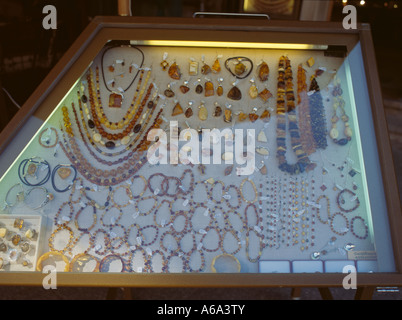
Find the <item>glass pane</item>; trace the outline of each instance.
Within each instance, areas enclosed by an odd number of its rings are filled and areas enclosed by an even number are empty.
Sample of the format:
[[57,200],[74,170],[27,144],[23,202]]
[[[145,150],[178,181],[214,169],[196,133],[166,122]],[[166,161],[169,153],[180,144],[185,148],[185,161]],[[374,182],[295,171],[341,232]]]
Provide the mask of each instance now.
[[327,56],[320,46],[259,44],[220,43],[148,42],[132,41],[133,46],[109,45],[102,50],[43,124],[1,179],[0,188],[4,203],[0,229],[2,268],[9,271],[35,271],[51,263],[61,271],[88,272],[229,272],[258,273],[341,272],[344,266],[353,265],[361,272],[388,272],[394,270],[385,206],[366,84],[359,45],[344,58]]

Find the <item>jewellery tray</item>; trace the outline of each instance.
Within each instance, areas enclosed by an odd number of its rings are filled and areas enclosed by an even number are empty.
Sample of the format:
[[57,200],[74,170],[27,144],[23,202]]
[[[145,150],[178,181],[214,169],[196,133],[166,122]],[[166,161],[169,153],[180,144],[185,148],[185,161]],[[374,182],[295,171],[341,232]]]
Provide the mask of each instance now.
[[[153,68],[150,80],[161,95],[170,87],[175,93],[175,97],[160,96],[153,117],[162,105],[165,120],[176,120],[181,128],[218,128],[255,129],[256,135],[264,130],[267,141],[257,140],[256,147],[268,150],[268,154],[256,153],[256,171],[250,176],[224,175],[225,164],[207,166],[205,175],[198,166],[169,166],[145,164],[135,173],[146,178],[161,172],[168,176],[180,178],[186,169],[190,169],[196,181],[208,187],[218,187],[221,179],[227,187],[232,183],[239,187],[244,179],[250,178],[257,190],[255,205],[262,218],[261,224],[248,221],[255,234],[264,233],[264,248],[259,259],[252,261],[251,254],[258,255],[258,248],[250,247],[251,253],[245,253],[246,237],[232,238],[232,243],[241,245],[241,251],[235,254],[241,265],[241,272],[234,274],[211,273],[210,262],[222,251],[205,252],[205,269],[201,272],[145,272],[134,263],[130,272],[59,272],[57,285],[74,286],[113,286],[164,287],[185,286],[204,287],[225,286],[229,287],[298,286],[342,286],[344,265],[354,266],[358,273],[358,287],[400,285],[402,261],[400,242],[401,212],[398,191],[376,66],[370,28],[367,24],[359,24],[357,30],[346,30],[338,23],[197,19],[157,19],[133,17],[98,17],[91,22],[0,135],[0,195],[4,198],[10,186],[18,182],[18,165],[22,160],[37,156],[49,161],[52,169],[58,164],[70,164],[71,160],[60,146],[46,148],[38,144],[39,134],[48,127],[57,128],[59,142],[63,141],[62,126],[68,138],[68,129],[63,124],[62,107],[67,107],[69,120],[75,124],[72,102],[79,118],[80,107],[77,90],[88,97],[88,75],[91,69],[96,80],[96,67],[100,67],[99,82],[102,105],[106,110],[111,92],[123,93],[123,107],[114,113],[116,121],[125,113],[139,81],[139,73],[131,86],[128,79],[111,90],[112,83],[108,74],[123,56],[127,62],[131,55],[129,45],[140,48],[144,54],[144,62],[136,52],[129,77],[134,75],[140,66],[144,67],[143,83],[148,69]],[[331,124],[335,75],[339,78],[353,135],[351,140],[343,146],[337,145],[326,135],[327,147],[311,154],[309,158],[316,167],[311,171],[293,175],[279,170],[277,156],[277,103],[278,63],[281,57],[288,57],[292,67],[294,96],[297,100],[297,80],[299,64],[306,70],[307,87],[314,75],[320,87],[328,132]],[[96,216],[99,224],[103,202],[116,201],[121,207],[132,204],[124,192],[131,184],[124,180],[111,185],[116,199],[108,199],[108,185],[98,185],[82,176],[82,167],[78,167],[78,177],[89,190],[84,205],[76,201],[74,213],[83,208],[82,229],[91,227],[91,206],[87,206],[89,197],[98,204]],[[71,192],[53,192],[50,179],[44,186],[56,197],[37,212],[47,219],[46,228],[41,236],[40,254],[48,252],[48,241],[57,228],[56,221],[76,228],[71,220],[60,221],[69,211],[57,212]],[[44,274],[40,272],[11,272],[0,272],[0,283],[4,285],[41,285]],[[235,57],[246,57],[252,61],[254,70],[244,79],[237,79],[225,69],[225,60]],[[216,91],[221,75],[224,95],[205,97],[194,92],[199,78],[202,85],[210,78]],[[266,87],[273,95],[265,104],[261,99],[251,100],[248,93],[252,78],[260,91]],[[272,114],[269,121],[238,121],[239,112],[260,114],[267,109]],[[165,52],[170,67],[175,61],[182,74],[179,80],[171,78],[161,67]],[[269,224],[272,212],[278,212],[283,220],[294,225],[284,232]],[[253,196],[253,184],[248,182],[243,185],[241,216]],[[233,120],[229,125],[221,117],[212,117],[217,101],[223,112],[230,104]],[[325,200],[316,201],[321,194],[328,194],[333,222],[321,223],[317,216],[317,208],[322,220],[326,220]],[[264,83],[257,79],[258,68],[262,61],[268,62],[270,70],[268,81]],[[187,119],[183,114],[171,116],[177,101],[186,110],[192,100],[193,115]],[[211,66],[218,57],[222,71],[203,75],[199,72],[204,63]],[[191,200],[217,211],[215,200],[210,203],[197,192]],[[227,94],[236,85],[242,93],[242,101],[228,99]],[[74,126],[74,135],[85,157],[90,157],[78,131]],[[289,163],[296,162],[288,134],[286,151]],[[191,59],[198,62],[198,75],[189,76],[188,70]],[[116,41],[127,47],[101,55]],[[201,121],[199,111],[203,103],[208,110],[208,121]],[[55,247],[68,242],[68,237],[61,236],[52,242]],[[190,92],[181,94],[179,88],[187,79]],[[202,236],[202,221],[194,229],[198,241]],[[275,243],[269,236],[274,229],[282,234]],[[159,237],[149,248],[154,254],[159,248]],[[339,138],[343,137],[343,122],[338,120]],[[185,212],[188,204],[178,203],[179,209]],[[147,191],[144,196],[157,196],[158,192]],[[300,198],[308,202],[308,206],[298,204]],[[308,223],[302,223],[303,214],[308,215]],[[77,245],[75,254],[85,251]],[[178,253],[172,259],[179,261],[182,255]],[[260,173],[264,163],[268,173]],[[106,164],[98,166],[104,170],[108,169]],[[354,227],[349,224],[355,216]],[[167,267],[176,270],[174,263]],[[247,60],[242,60],[249,71]],[[8,217],[18,216],[12,212]]]

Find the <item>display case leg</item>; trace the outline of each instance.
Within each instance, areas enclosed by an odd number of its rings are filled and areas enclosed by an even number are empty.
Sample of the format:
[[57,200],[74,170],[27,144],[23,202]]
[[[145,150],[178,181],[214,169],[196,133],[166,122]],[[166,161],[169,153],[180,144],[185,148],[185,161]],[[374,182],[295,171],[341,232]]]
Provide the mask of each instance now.
[[117,296],[117,292],[118,288],[116,288],[112,287],[114,288],[109,288],[107,292],[106,299],[107,300],[115,300]]
[[298,287],[296,288],[292,288],[291,295],[291,299],[294,300],[300,300],[301,298],[301,292],[302,288]]
[[371,300],[374,292],[375,287],[358,287],[356,291],[355,298],[355,300]]
[[106,300],[116,300],[117,298],[117,296],[118,290],[122,290],[123,294],[123,299],[126,300],[132,300],[132,293],[131,288],[109,288],[107,293]]
[[333,300],[333,298],[332,294],[330,290],[330,288],[326,287],[322,288],[318,288],[318,289],[323,300]]

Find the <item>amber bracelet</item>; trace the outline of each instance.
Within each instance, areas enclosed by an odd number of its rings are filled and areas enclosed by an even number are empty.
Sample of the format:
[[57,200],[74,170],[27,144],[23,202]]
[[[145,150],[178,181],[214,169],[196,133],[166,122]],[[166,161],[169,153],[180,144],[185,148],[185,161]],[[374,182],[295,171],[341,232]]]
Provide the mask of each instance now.
[[[99,272],[100,263],[98,259],[94,256],[86,253],[81,253],[74,256],[69,265],[69,271],[72,272],[78,271],[79,272],[85,272],[82,270],[83,266],[82,265],[86,263],[88,261],[93,260],[97,263],[96,264],[94,268],[91,272]],[[76,262],[80,266],[74,270],[74,269]]]
[[241,265],[238,259],[232,254],[223,253],[225,254],[221,254],[214,257],[211,263],[211,271],[214,273],[218,273],[215,266],[216,262],[219,258],[226,257],[227,257],[234,261],[236,265],[236,271],[239,272],[241,271]]
[[53,256],[56,257],[61,257],[62,259],[66,264],[65,269],[64,267],[64,272],[68,272],[69,270],[69,263],[70,265],[68,258],[62,253],[58,251],[49,251],[40,256],[37,262],[37,266],[36,267],[37,271],[38,271],[42,272],[43,268],[43,262],[47,260],[49,258]]

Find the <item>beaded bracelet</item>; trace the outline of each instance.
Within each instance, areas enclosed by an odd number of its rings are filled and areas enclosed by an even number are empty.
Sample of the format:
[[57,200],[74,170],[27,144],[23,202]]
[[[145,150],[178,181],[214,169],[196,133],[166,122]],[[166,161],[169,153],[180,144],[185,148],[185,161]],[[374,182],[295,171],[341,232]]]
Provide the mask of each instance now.
[[[122,208],[126,207],[132,203],[134,198],[131,191],[130,186],[126,185],[120,185],[115,188],[111,195],[111,202],[117,207]],[[117,204],[115,200],[115,196],[116,192],[121,188],[125,188],[125,192],[129,199],[126,204]]]
[[[147,267],[149,266],[149,263],[146,262],[150,259],[147,259],[147,254],[143,247],[140,246],[136,248],[132,252],[129,259],[130,262],[129,263],[130,271],[132,272],[136,272],[141,273],[139,272],[147,271]],[[133,262],[136,262],[135,259],[136,261],[135,257],[137,252],[140,252],[142,255],[144,262],[144,268],[138,267],[137,268],[137,272],[133,267]]]
[[[210,252],[215,252],[219,250],[222,246],[222,236],[220,230],[217,229],[219,228],[208,226],[205,229],[205,231],[200,240],[201,244],[202,242],[202,247],[205,251]],[[217,247],[213,249],[207,248],[205,246],[203,242],[209,231],[214,230],[218,236],[219,239]]]
[[[159,234],[159,228],[153,225],[147,225],[145,226],[144,226],[139,229],[139,234],[140,232],[143,236],[142,237],[142,241],[141,245],[146,247],[149,246],[150,246],[156,242],[158,238]],[[144,239],[145,235],[144,234],[144,230],[148,230],[146,229],[154,229],[155,231],[155,235],[152,240],[151,240],[147,242],[143,241],[146,239]]]
[[[174,251],[179,251],[180,249],[180,242],[181,238],[177,234],[173,233],[169,230],[170,231],[165,231],[161,236],[159,242],[160,245],[159,246],[162,250],[167,252]],[[167,236],[169,235],[175,240],[177,248],[174,250],[165,246],[164,241],[165,237]]]
[[[126,239],[127,237],[127,233],[126,229],[123,225],[119,224],[115,224],[109,228],[110,244],[111,251],[116,250],[120,249],[125,243],[127,245]],[[122,236],[118,236],[116,232],[114,232],[115,228],[121,228],[123,233],[123,235]],[[114,244],[115,240],[116,241],[120,241],[116,247]],[[121,254],[124,255],[129,253],[129,251],[128,250],[125,254]]]
[[[367,226],[365,221],[362,217],[358,216],[354,216],[351,220],[350,222],[350,226],[351,232],[355,237],[359,239],[364,240],[369,236],[369,231],[368,226]],[[365,230],[364,234],[363,236],[359,236],[355,231],[354,223],[358,220],[361,221]]]
[[[121,208],[115,205],[114,205],[106,208],[104,213],[101,215],[100,220],[101,225],[105,227],[111,227],[120,221],[121,217],[123,216],[123,212]],[[117,219],[113,217],[109,220],[111,220],[111,224],[106,224],[104,219],[105,219],[106,214],[108,214],[113,208],[117,209],[119,213],[119,215]]]
[[[173,205],[173,201],[170,201],[166,199],[163,199],[155,210],[153,214],[153,220],[155,225],[159,228],[163,228],[172,223],[173,215],[172,217],[171,210],[171,206]],[[157,218],[159,211],[164,203],[168,203],[169,215],[169,219],[167,220],[163,219],[162,218],[160,223],[158,223]]]
[[150,272],[155,272],[153,268],[153,260],[156,255],[160,255],[162,259],[162,268],[161,272],[163,272],[163,267],[166,263],[166,258],[164,254],[161,250],[156,250],[152,252],[152,256],[148,259],[146,263],[147,265],[147,271]]
[[[158,205],[158,199],[153,195],[150,196],[142,197],[138,199],[137,200],[135,203],[135,208],[136,212],[138,212],[140,216],[146,216],[148,215],[156,209]],[[148,199],[153,199],[154,201],[154,202],[153,206],[149,210],[145,212],[141,212],[139,208],[139,203],[143,201],[150,200]]]
[[[330,212],[330,206],[329,199],[326,195],[322,195],[318,197],[316,201],[317,206],[316,207],[317,215],[317,219],[323,224],[328,224],[328,220],[329,222],[331,217]],[[320,207],[318,207],[319,203],[321,199],[325,199],[327,204],[327,219],[325,222],[322,218],[320,214],[321,210],[320,211]]]
[[[342,213],[341,212],[337,212],[331,216],[330,221],[330,227],[331,231],[340,236],[342,236],[346,235],[349,230],[349,221],[347,217]],[[339,231],[335,230],[334,225],[334,221],[336,216],[340,216],[344,219],[346,224],[345,228],[342,228],[341,231]]]
[[[233,255],[237,254],[241,249],[241,243],[240,239],[237,234],[233,229],[229,230],[225,230],[223,233],[222,238],[222,248],[221,246],[222,251],[226,254]],[[225,238],[228,232],[231,233],[235,240],[238,245],[237,249],[232,252],[228,252],[224,247]]]
[[[72,229],[66,225],[59,225],[52,233],[48,240],[48,244],[50,251],[53,251],[61,253],[65,253],[66,251],[70,251],[74,242],[74,233]],[[62,232],[60,231],[67,230],[69,234],[69,238],[68,242],[64,248],[60,250],[56,250],[54,247],[53,243],[57,233]]]
[[[339,209],[344,212],[347,213],[351,212],[357,209],[360,205],[360,201],[357,196],[354,192],[350,190],[345,188],[339,192],[337,196],[336,201],[337,204]],[[355,201],[355,205],[351,208],[347,209],[343,208],[342,205],[343,203],[344,205],[345,201],[343,198],[341,201],[341,198],[345,192],[351,195],[353,200]]]
[[[192,194],[193,190],[194,192],[195,181],[194,172],[190,169],[186,169],[185,171],[184,169],[182,176],[179,178],[180,182],[179,190],[178,190],[181,194],[186,195]],[[186,175],[190,175],[190,182],[189,186],[186,190],[182,184],[186,176]]]
[[[99,255],[106,255],[110,247],[110,239],[109,234],[106,230],[102,229],[98,229],[91,235],[90,240],[90,247],[93,248],[95,253]],[[96,241],[98,233],[103,233],[104,241],[104,249],[105,250],[101,251],[102,247],[102,245],[98,244],[95,243],[98,241]]]
[[123,272],[127,271],[126,266],[127,263],[124,260],[120,255],[115,254],[111,254],[106,256],[100,261],[99,267],[99,271],[102,272],[110,272],[110,264],[114,261],[120,261],[122,265],[121,270],[117,272]]
[[80,231],[87,232],[91,231],[95,226],[97,222],[97,210],[95,206],[92,206],[93,213],[92,216],[93,220],[92,225],[86,228],[81,228],[80,229],[78,220],[80,216],[86,207],[81,207],[79,211],[77,212],[74,220],[76,228]]
[[[56,129],[52,127],[50,127],[42,130],[39,135],[38,140],[40,145],[45,148],[51,148],[55,147],[58,143],[58,139],[59,139],[58,133]],[[50,142],[50,140],[48,139],[44,139],[43,136],[46,133],[44,132],[49,132],[50,129],[55,135],[55,140],[53,144],[49,144]]]
[[[254,263],[258,262],[261,257],[262,253],[262,241],[261,234],[259,237],[257,231],[253,228],[247,228],[246,235],[246,254],[247,258],[250,262]],[[253,258],[250,257],[250,232],[254,232],[257,237],[258,237],[259,241],[259,249],[257,257]]]
[[[246,178],[241,182],[240,186],[239,190],[240,190],[241,197],[243,201],[249,204],[251,203],[255,203],[258,199],[258,194],[257,189],[255,183],[251,180],[247,178]],[[244,184],[247,182],[249,182],[251,185],[254,191],[255,197],[253,200],[247,200],[244,195],[243,190]]]
[[137,195],[134,194],[132,189],[130,187],[131,191],[131,194],[133,198],[133,199],[137,199],[143,196],[146,191],[148,187],[148,181],[141,175],[136,175],[131,178],[130,183],[132,187],[137,187],[137,185],[135,182],[135,180],[139,178],[140,179],[144,182],[144,186],[142,191]]
[[[228,207],[235,210],[241,209],[240,208],[242,204],[241,199],[242,201],[241,194],[239,188],[235,185],[231,184],[233,185],[228,185],[225,190],[225,194],[223,197],[225,200]],[[237,204],[236,206],[232,205],[233,204],[229,201],[233,198],[232,197],[229,193],[229,189],[230,190],[233,189],[236,191]]]
[[[99,272],[100,262],[95,256],[85,253],[81,253],[76,255],[75,255],[72,259],[69,265],[69,271],[72,272],[85,272],[83,269],[85,264],[87,264],[90,260],[95,261],[95,265],[93,269],[87,272]],[[78,266],[75,265],[77,264]]]
[[[141,226],[136,223],[134,223],[129,226],[128,227],[126,233],[126,237],[125,241],[128,247],[130,247],[130,249],[137,246],[139,241],[139,240],[144,238],[144,236],[141,231]],[[130,236],[133,229],[134,228],[138,229],[137,230],[137,237],[135,238],[137,243],[130,243]]]
[[[188,258],[186,262],[186,270],[187,268],[188,272],[192,272],[195,273],[204,271],[206,266],[206,261],[205,256],[203,251],[195,249],[194,249],[188,253]],[[201,261],[200,266],[198,269],[193,269],[193,267],[191,265],[191,257],[192,257],[194,253],[199,253]]]
[[[191,226],[190,224],[191,224],[190,220],[189,215],[188,213],[180,210],[180,211],[175,212],[174,215],[172,212],[171,225],[171,229],[172,233],[179,234],[179,235],[188,230],[190,230]],[[185,221],[184,226],[182,231],[177,231],[174,226],[174,223],[179,216],[180,216],[184,217]]]
[[179,257],[182,261],[182,272],[186,272],[187,262],[184,255],[181,255],[177,252],[171,252],[171,254],[167,257],[165,261],[165,265],[163,267],[163,271],[165,272],[169,272],[169,268],[171,260],[175,257]]
[[[225,189],[225,186],[223,182],[219,180],[213,182],[209,190],[209,199],[215,203],[217,204],[221,204],[224,198],[223,197]],[[217,184],[220,184],[222,189],[221,194],[222,194],[220,199],[218,200],[214,198],[214,194],[217,192],[214,192],[215,188]]]
[[[67,202],[62,203],[57,212],[54,218],[54,224],[58,226],[62,225],[66,225],[70,222],[72,218],[74,213],[74,209],[72,204],[69,201],[65,201]],[[69,206],[70,211],[68,215],[63,215],[61,218],[61,220],[59,220],[59,216],[61,215],[62,211],[65,206]]]

